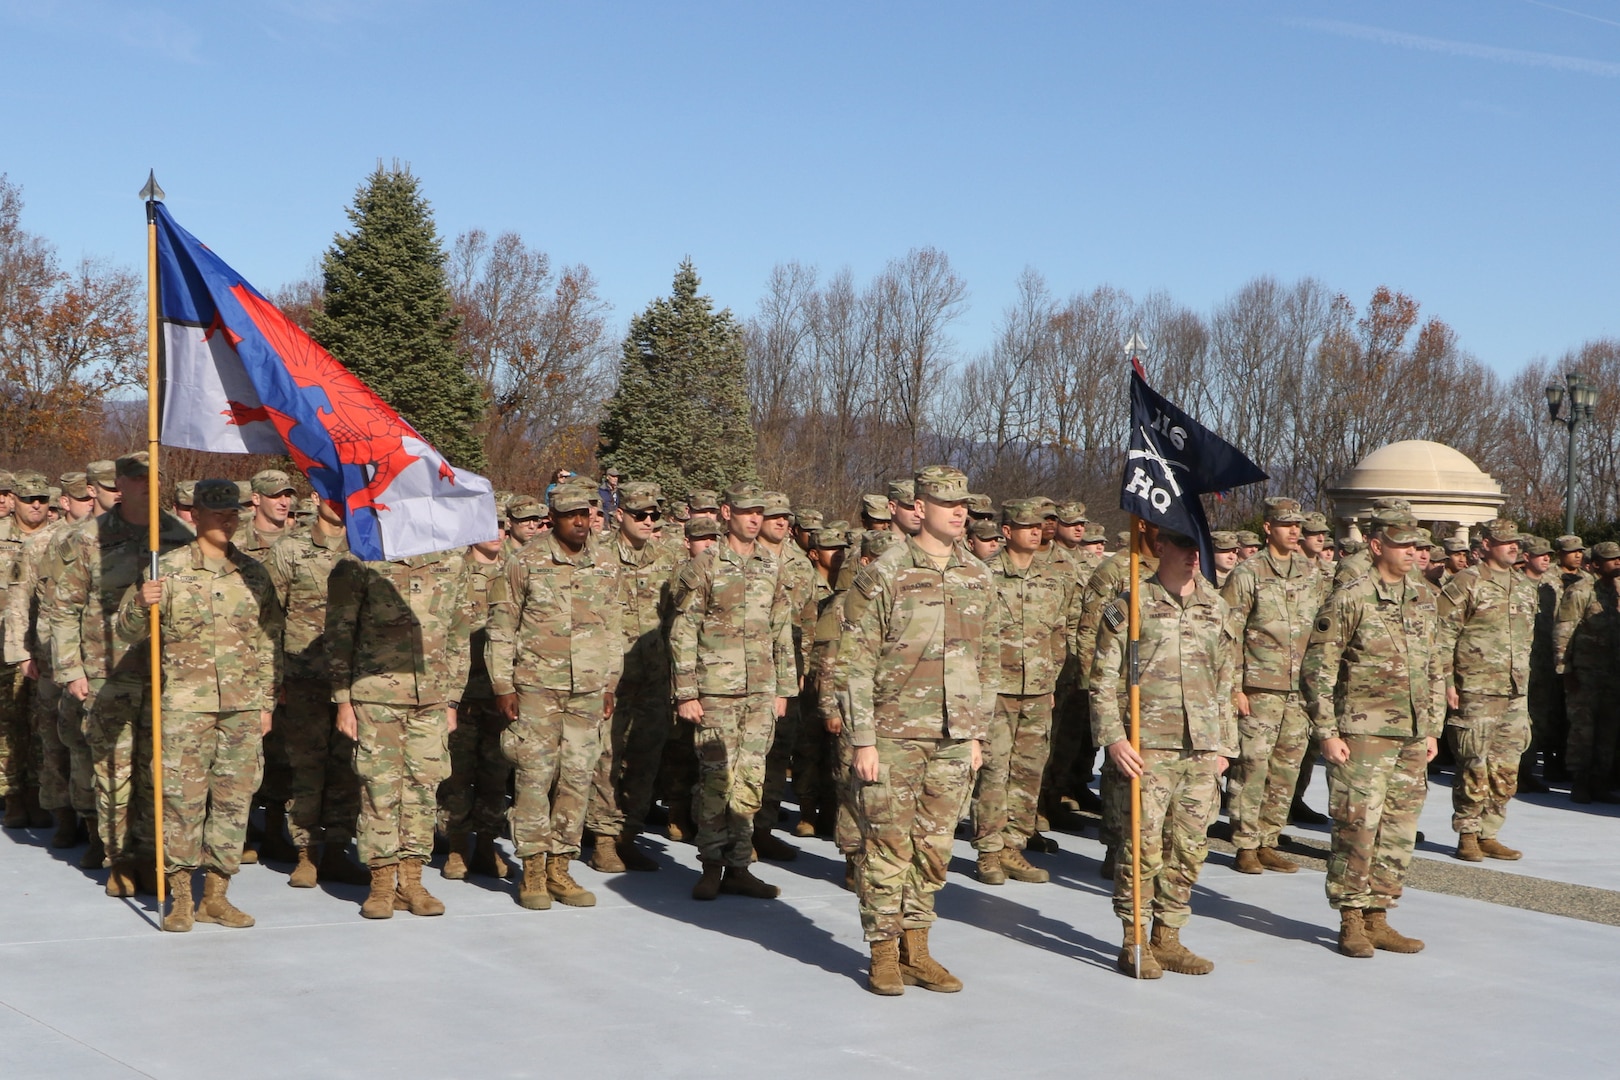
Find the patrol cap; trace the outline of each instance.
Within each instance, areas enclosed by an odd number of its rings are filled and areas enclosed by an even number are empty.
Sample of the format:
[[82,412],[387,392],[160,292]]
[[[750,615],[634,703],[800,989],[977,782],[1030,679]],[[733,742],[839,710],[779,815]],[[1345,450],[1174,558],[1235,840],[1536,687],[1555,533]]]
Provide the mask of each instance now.
[[1004,539],[1000,527],[994,520],[984,519],[977,519],[970,522],[967,530],[970,537],[982,541],[994,541]]
[[1211,535],[1213,551],[1229,551],[1236,550],[1240,545],[1236,533],[1229,531],[1213,531]]
[[62,489],[58,486],[49,486],[47,493],[50,505],[54,507],[59,506],[60,499],[62,495]]
[[244,503],[239,484],[229,480],[214,478],[196,480],[192,495],[194,508],[219,511],[241,509]]
[[1099,522],[1088,523],[1083,542],[1087,544],[1098,543],[1106,545],[1106,527]]
[[876,558],[903,539],[903,535],[893,531],[881,530],[869,530],[863,533],[861,543],[861,556],[871,558]]
[[1087,506],[1082,502],[1072,500],[1056,503],[1055,512],[1057,519],[1061,524],[1070,526],[1087,523]]
[[1416,528],[1416,520],[1409,511],[1398,508],[1387,507],[1376,510],[1371,517],[1370,524],[1374,531],[1385,525],[1392,524],[1400,524]]
[[1042,496],[1037,496],[1036,500],[1040,505],[1041,513],[1043,520],[1048,519],[1056,520],[1056,502],[1048,497]]
[[764,510],[767,504],[766,493],[758,484],[744,483],[728,487],[724,493],[725,504],[735,510],[743,511],[750,510]]
[[683,522],[689,519],[691,515],[689,504],[683,500],[676,500],[671,503],[669,508],[672,519]]
[[792,512],[791,501],[787,494],[779,491],[767,491],[763,493],[764,505],[764,516],[768,517],[785,516],[791,516]]
[[1553,542],[1554,549],[1560,553],[1566,553],[1584,550],[1584,541],[1580,536],[1573,534],[1565,534],[1556,538]]
[[108,490],[113,489],[116,485],[117,471],[115,462],[110,460],[98,460],[89,463],[85,471],[88,482]]
[[1310,535],[1325,534],[1331,532],[1331,527],[1325,515],[1319,512],[1312,512],[1304,515],[1302,522],[1302,532]]
[[276,469],[265,469],[255,474],[251,481],[252,492],[263,496],[275,496],[297,491],[288,473]]
[[638,513],[658,510],[658,500],[655,485],[643,482],[633,482],[622,484],[619,493],[619,505],[621,509]]
[[515,495],[515,493],[509,490],[497,490],[494,494],[494,499],[498,517],[505,517],[507,506]]
[[538,520],[546,515],[546,509],[535,496],[516,494],[507,502],[506,515],[509,521],[532,520]]
[[969,494],[967,501],[970,518],[994,519],[996,515],[993,503],[988,494]]
[[[593,492],[585,486],[569,481],[553,488],[549,496],[548,505],[552,514],[561,514],[587,510],[591,507]],[[512,507],[509,506],[508,515],[512,514]],[[519,501],[515,498],[514,505]]]
[[887,499],[884,495],[864,494],[862,498],[862,515],[872,521],[891,521],[892,517]]
[[910,506],[916,502],[915,486],[914,481],[909,479],[890,481],[887,488],[887,499],[899,505]]
[[50,498],[50,486],[47,477],[38,471],[28,470],[15,473],[12,491],[19,499],[38,498]]
[[0,492],[11,492],[14,486],[15,480],[14,474],[9,471],[0,470]]
[[1447,538],[1442,541],[1442,547],[1445,554],[1453,554],[1466,553],[1469,549],[1469,545],[1468,541],[1456,538]]
[[1195,538],[1185,533],[1165,528],[1161,526],[1158,532],[1159,540],[1184,549],[1196,549],[1199,545]]
[[949,466],[933,465],[918,471],[914,479],[915,489],[919,498],[924,497],[943,502],[965,501],[969,496],[967,476],[962,472]]
[[1520,543],[1522,553],[1531,557],[1549,555],[1552,550],[1551,542],[1544,537],[1528,534],[1523,536]]
[[1415,545],[1421,537],[1421,533],[1415,524],[1398,521],[1380,526],[1375,535],[1384,542],[1399,545],[1411,544]]
[[815,549],[830,549],[847,548],[850,543],[848,532],[841,528],[823,527],[812,531],[810,538],[810,546]]
[[1303,524],[1305,517],[1299,502],[1291,498],[1281,497],[1269,497],[1264,500],[1264,519],[1269,522],[1280,524]]
[[813,509],[801,509],[794,513],[794,523],[796,527],[813,532],[827,526],[824,515],[821,511]]
[[719,494],[711,489],[700,489],[689,492],[686,502],[691,511],[705,511],[718,512],[720,507]]
[[1591,554],[1594,559],[1606,560],[1611,559],[1620,559],[1620,543],[1612,541],[1604,541],[1593,546]]
[[1239,546],[1248,547],[1258,547],[1262,545],[1262,541],[1259,535],[1249,530],[1243,530],[1236,532],[1235,536],[1238,542]]
[[1346,555],[1358,554],[1364,550],[1366,545],[1363,540],[1350,538],[1347,538],[1339,542],[1338,546],[1340,551]]
[[1510,519],[1498,518],[1487,522],[1480,526],[1480,538],[1492,543],[1501,544],[1520,542],[1524,535],[1519,532],[1516,522]]
[[312,518],[319,514],[320,497],[313,493],[307,497],[298,501],[293,509],[294,516],[298,518]]
[[182,480],[175,483],[175,505],[180,506],[193,506],[195,498],[195,488],[198,481],[192,480]]
[[1371,505],[1374,510],[1394,510],[1403,512],[1407,514],[1411,514],[1411,506],[1409,500],[1401,497],[1389,496],[1382,496],[1373,498]]
[[89,488],[86,476],[83,472],[69,472],[61,475],[59,479],[60,490],[71,497],[78,500],[85,500],[92,497]]
[[1043,524],[1045,507],[1049,500],[1037,498],[1011,500],[1003,503],[1001,509],[1001,522],[1008,525],[1023,526],[1037,526]]
[[238,487],[242,505],[249,505],[251,501],[252,490],[251,481],[245,480],[235,481]]
[[149,474],[149,453],[143,450],[121,455],[115,462],[115,472],[117,477],[144,478]]
[[1427,550],[1433,548],[1432,533],[1428,528],[1420,527],[1416,530],[1419,537],[1414,545],[1420,550]]
[[1130,535],[1128,531],[1122,530],[1116,533],[1116,545],[1121,549],[1129,548],[1130,543]]
[[719,521],[713,518],[705,517],[695,517],[686,523],[684,527],[684,534],[687,539],[719,538],[724,532],[723,527]]

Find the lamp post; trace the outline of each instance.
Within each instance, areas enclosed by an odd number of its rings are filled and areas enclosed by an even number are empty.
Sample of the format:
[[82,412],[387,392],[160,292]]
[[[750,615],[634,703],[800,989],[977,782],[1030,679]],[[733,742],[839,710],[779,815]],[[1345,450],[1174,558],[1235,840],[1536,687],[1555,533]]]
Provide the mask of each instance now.
[[1593,418],[1599,389],[1576,371],[1566,374],[1563,384],[1551,383],[1545,389],[1550,418],[1555,422],[1566,426],[1568,434],[1566,492],[1564,530],[1566,534],[1573,533],[1575,520],[1575,490],[1576,470],[1575,444],[1576,428],[1581,422]]

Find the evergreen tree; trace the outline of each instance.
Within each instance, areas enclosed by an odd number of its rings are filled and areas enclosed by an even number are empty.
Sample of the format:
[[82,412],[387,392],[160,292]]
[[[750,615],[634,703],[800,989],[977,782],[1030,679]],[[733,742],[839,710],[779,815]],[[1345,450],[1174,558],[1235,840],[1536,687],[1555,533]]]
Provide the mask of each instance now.
[[746,356],[742,328],[728,308],[715,313],[711,299],[698,293],[700,281],[689,259],[675,273],[672,296],[658,298],[633,320],[623,346],[617,389],[608,403],[599,457],[604,467],[617,467],[628,480],[658,482],[671,498],[681,498],[692,489],[717,488],[755,478],[753,430],[750,423],[746,379]]
[[429,203],[421,194],[418,179],[396,163],[387,170],[379,163],[346,211],[354,229],[338,235],[323,259],[324,305],[311,316],[310,335],[389,404],[456,466],[481,472],[486,465],[477,427],[485,409],[482,388],[465,368],[453,345],[457,324],[444,267],[447,257],[437,235]]

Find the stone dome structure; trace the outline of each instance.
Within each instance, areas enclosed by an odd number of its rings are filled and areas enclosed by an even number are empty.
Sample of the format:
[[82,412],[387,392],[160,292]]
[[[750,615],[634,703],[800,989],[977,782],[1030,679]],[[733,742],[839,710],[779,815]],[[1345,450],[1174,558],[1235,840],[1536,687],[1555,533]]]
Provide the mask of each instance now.
[[1406,440],[1386,445],[1370,453],[1324,494],[1333,502],[1333,517],[1340,525],[1369,517],[1376,497],[1396,496],[1408,499],[1419,522],[1454,522],[1466,527],[1496,518],[1506,499],[1500,484],[1465,455],[1446,444],[1422,440]]

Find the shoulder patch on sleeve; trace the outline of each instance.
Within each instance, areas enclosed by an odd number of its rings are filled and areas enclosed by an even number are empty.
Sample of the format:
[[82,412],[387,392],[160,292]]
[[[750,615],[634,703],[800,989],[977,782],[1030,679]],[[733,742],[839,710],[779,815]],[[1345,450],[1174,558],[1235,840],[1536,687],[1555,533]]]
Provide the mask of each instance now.
[[876,570],[874,565],[870,565],[860,571],[854,580],[852,588],[869,601],[875,598],[882,591],[883,581],[881,573]]
[[1467,598],[1468,590],[1460,575],[1451,580],[1442,591],[1442,595],[1453,605],[1461,605]]
[[684,592],[689,593],[697,588],[702,583],[702,573],[696,565],[696,560],[689,560],[680,570],[677,576],[678,583]]
[[1102,610],[1102,618],[1113,632],[1118,633],[1127,622],[1128,614],[1116,598],[1106,603]]

